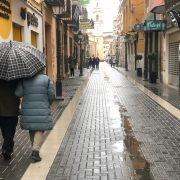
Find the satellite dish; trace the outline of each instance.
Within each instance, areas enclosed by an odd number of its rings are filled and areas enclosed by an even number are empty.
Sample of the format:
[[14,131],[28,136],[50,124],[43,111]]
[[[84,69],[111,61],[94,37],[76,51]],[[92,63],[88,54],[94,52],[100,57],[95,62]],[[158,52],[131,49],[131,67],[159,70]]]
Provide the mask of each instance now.
[[172,10],[168,13],[170,17],[172,22],[174,25],[175,26],[180,28],[180,12],[179,12],[175,10]]

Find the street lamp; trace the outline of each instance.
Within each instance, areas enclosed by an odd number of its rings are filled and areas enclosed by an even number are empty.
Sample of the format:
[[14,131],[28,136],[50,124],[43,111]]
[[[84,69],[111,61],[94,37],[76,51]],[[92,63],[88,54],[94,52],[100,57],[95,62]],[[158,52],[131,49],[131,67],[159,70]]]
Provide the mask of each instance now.
[[62,78],[60,69],[61,67],[61,40],[60,23],[60,19],[57,17],[62,13],[62,9],[65,4],[64,5],[64,0],[45,0],[45,3],[52,8],[53,12],[54,16],[55,14],[57,27],[56,32],[56,39],[57,49],[56,53],[57,59],[57,71],[56,88],[56,99],[58,99],[63,100],[62,95]]
[[82,33],[80,32],[82,31],[79,31],[78,36],[78,38],[80,42],[80,72],[79,76],[83,76],[83,55],[82,46],[82,42],[84,37]]

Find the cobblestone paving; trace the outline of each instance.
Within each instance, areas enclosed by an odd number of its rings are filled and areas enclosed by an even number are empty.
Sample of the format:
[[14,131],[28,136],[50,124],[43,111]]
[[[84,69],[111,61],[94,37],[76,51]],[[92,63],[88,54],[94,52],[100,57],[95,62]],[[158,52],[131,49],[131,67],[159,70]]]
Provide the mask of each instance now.
[[134,73],[136,72],[132,72],[128,71],[127,73],[124,69],[125,68],[116,68],[121,72],[125,75],[125,76],[130,77],[134,79],[138,82],[143,85],[148,89],[154,93],[159,96],[163,99],[171,104],[175,107],[179,109],[180,109],[180,91],[171,87],[170,87],[158,82],[155,84],[147,82],[149,81],[144,81],[143,78],[139,77]]
[[[180,122],[128,81],[125,77],[105,64],[99,71],[94,71],[91,77],[87,88],[82,98],[61,146],[50,170],[46,180],[88,180],[86,179],[113,180],[139,179],[146,180],[150,179],[165,180],[180,180]],[[130,150],[127,145],[127,139],[124,127],[125,122],[122,118],[122,114],[127,117],[132,127],[133,132],[131,132],[130,136],[134,135],[137,140],[139,145],[134,141],[130,142],[132,146]],[[142,175],[143,168],[147,170],[150,168],[149,172],[149,176]],[[135,153],[137,152],[140,162],[136,161]],[[139,167],[135,169],[135,163]],[[137,146],[139,146],[140,150],[137,150]],[[144,155],[139,155],[141,151]],[[125,109],[123,114],[123,108]],[[144,161],[142,157],[146,159]]]
[[[15,180],[19,180],[31,162],[29,158],[31,153],[31,146],[30,144],[28,132],[20,129],[19,125],[18,125],[15,137],[15,141],[14,154],[13,159],[9,162],[4,162],[1,157],[0,160],[0,179]],[[79,77],[78,75],[78,71],[76,71],[76,78],[72,79],[67,78],[62,81],[63,87],[63,91],[64,101],[55,101],[52,106],[52,112],[53,118],[55,123],[58,118],[74,95],[76,91],[80,85],[87,77],[89,73],[89,70],[85,70],[84,73],[84,77]],[[2,139],[1,132],[0,133],[0,143],[2,143]],[[47,131],[45,135],[45,137],[48,135],[49,131]]]

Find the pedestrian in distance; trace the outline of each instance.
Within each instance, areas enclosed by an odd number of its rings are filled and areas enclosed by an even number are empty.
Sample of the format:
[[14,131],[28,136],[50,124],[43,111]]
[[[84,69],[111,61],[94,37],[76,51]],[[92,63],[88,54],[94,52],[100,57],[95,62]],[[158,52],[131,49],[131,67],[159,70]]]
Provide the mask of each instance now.
[[49,77],[41,72],[31,78],[26,79],[28,78],[22,80],[18,85],[15,91],[16,96],[19,97],[23,97],[22,101],[20,115],[20,125],[22,129],[29,130],[30,139],[32,146],[32,150],[31,159],[35,162],[41,161],[41,158],[39,154],[40,148],[43,138],[43,132],[47,130],[51,130],[53,126],[53,122],[52,121],[50,105],[52,104],[54,96],[54,89],[53,84]]
[[73,77],[75,76],[74,71],[74,69],[76,65],[76,59],[74,57],[70,56],[69,59],[69,64],[70,72],[70,76]]
[[96,63],[96,58],[94,56],[92,59],[92,68],[95,69]]
[[2,134],[3,139],[2,150],[2,155],[5,161],[6,160],[10,160],[13,152],[14,142],[14,137],[18,121],[19,109],[20,100],[19,98],[15,96],[15,91],[18,81],[18,80],[9,81],[1,80],[0,81],[0,126]]
[[113,61],[111,57],[109,60],[109,62],[111,66],[112,68],[113,66]]
[[116,59],[117,58],[113,57],[112,62],[113,65],[111,66],[115,67],[116,63]]
[[92,58],[90,56],[88,63],[88,68],[91,68],[92,66]]
[[100,60],[99,57],[96,57],[96,69],[99,69],[99,64]]

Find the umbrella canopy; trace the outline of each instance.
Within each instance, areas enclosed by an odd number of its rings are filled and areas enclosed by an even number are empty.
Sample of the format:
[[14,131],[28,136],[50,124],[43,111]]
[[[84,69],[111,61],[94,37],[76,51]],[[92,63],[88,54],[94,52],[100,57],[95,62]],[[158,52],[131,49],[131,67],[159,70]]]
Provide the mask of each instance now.
[[40,51],[31,46],[31,45],[19,42],[13,41],[14,42],[9,41],[11,42],[4,42],[0,43],[0,79],[7,80],[7,81],[22,78],[31,77],[33,76],[40,71],[44,69],[45,65],[45,58],[44,54]]

